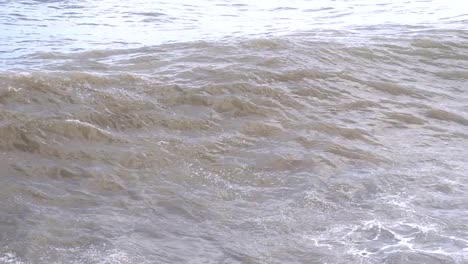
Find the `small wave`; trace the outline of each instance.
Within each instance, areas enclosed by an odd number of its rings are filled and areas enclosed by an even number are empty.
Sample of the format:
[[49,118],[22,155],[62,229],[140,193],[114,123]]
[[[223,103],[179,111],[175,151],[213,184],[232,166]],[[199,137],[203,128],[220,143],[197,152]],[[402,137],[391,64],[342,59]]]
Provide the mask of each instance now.
[[455,113],[440,109],[431,109],[425,113],[427,117],[444,121],[447,121],[457,123],[466,126],[468,126],[468,120],[462,116]]
[[388,118],[402,123],[408,124],[423,125],[427,123],[427,121],[412,114],[406,113],[387,113]]

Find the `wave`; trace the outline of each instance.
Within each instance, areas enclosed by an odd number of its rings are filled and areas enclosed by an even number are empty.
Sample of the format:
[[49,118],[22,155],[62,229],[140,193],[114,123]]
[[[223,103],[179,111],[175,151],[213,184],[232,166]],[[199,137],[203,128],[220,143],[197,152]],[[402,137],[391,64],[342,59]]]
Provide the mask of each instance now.
[[[467,98],[464,71],[468,70],[466,32],[425,30],[401,36],[372,35],[362,40],[344,35],[322,38],[313,33],[300,33],[280,37],[175,43],[149,47],[65,53],[38,53],[20,58],[0,73],[0,171],[7,176],[0,179],[0,195],[14,197],[14,203],[0,201],[9,213],[0,220],[0,230],[9,230],[5,236],[19,239],[14,243],[1,243],[0,262],[46,259],[52,262],[107,261],[145,263],[190,261],[195,254],[207,254],[199,261],[210,260],[257,263],[318,261],[335,263],[401,261],[407,258],[423,261],[462,263],[467,248],[464,203],[466,156]],[[13,204],[25,209],[15,211]]]

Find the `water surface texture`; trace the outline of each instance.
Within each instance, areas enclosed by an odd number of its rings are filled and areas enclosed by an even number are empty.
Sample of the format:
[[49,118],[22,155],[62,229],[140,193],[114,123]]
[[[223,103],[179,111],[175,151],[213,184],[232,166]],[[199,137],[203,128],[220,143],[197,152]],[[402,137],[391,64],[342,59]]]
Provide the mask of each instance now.
[[192,1],[121,1],[25,0],[21,1],[0,1],[0,263],[439,263],[468,263],[468,5],[463,1],[430,0],[426,1],[243,1],[204,0]]

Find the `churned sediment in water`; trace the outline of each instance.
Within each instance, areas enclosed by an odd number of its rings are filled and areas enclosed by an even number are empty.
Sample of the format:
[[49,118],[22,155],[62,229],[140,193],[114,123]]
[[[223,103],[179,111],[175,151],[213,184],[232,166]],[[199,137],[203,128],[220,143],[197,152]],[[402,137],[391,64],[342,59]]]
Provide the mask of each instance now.
[[[248,263],[466,263],[468,257],[467,196],[468,186],[466,182],[468,138],[466,74],[468,68],[466,30],[401,26],[398,30],[409,34],[384,36],[370,26],[356,31],[324,30],[320,36],[310,30],[283,35],[182,42],[127,48],[91,48],[85,51],[36,52],[7,60],[0,73],[0,262],[16,263]],[[128,16],[168,20],[168,13],[146,11]],[[293,6],[277,6],[275,12],[323,12],[312,9],[301,11]]]

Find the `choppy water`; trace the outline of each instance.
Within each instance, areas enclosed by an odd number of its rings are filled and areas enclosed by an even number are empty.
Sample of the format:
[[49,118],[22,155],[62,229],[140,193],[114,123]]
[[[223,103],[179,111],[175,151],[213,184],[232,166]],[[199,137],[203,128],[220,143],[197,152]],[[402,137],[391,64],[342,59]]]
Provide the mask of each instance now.
[[0,1],[0,263],[468,263],[468,7],[463,1],[256,1],[144,1],[38,1]]

